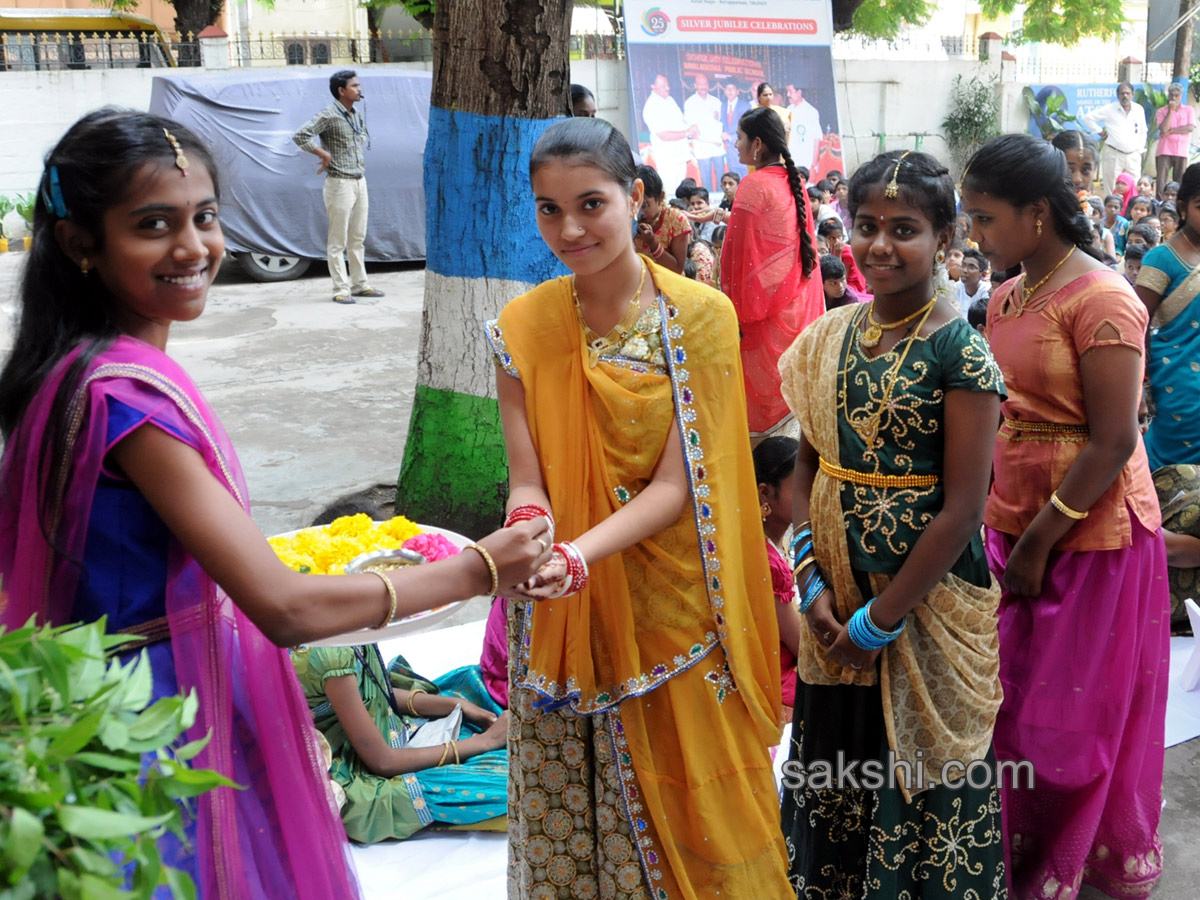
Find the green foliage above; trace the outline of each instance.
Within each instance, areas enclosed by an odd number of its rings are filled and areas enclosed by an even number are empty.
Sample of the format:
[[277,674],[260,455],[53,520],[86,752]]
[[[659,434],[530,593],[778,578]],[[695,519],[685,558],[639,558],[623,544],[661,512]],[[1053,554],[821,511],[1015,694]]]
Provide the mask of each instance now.
[[[1119,37],[1126,21],[1121,0],[1031,0],[1025,6],[1019,38],[1023,43],[1043,42],[1071,46],[1086,36],[1106,39]],[[981,10],[985,18],[993,19],[1012,14],[1018,0],[981,0]]]
[[34,192],[30,192],[24,195],[15,195],[13,199],[13,206],[31,231],[32,228],[36,196]]
[[905,27],[923,25],[936,9],[936,3],[919,0],[867,0],[854,11],[852,22],[853,33],[870,38],[893,40]]
[[941,125],[948,148],[957,167],[961,170],[971,155],[985,142],[998,134],[996,88],[995,80],[984,80],[977,76],[966,79],[961,75],[956,75],[951,92],[951,111]]
[[[110,652],[129,641],[129,637],[105,635],[105,621],[56,628],[28,626],[0,635],[0,900],[113,900],[149,897],[156,886],[167,885],[180,900],[196,897],[190,876],[163,864],[154,841],[167,830],[183,836],[178,802],[231,782],[214,772],[188,767],[207,742],[207,738],[177,747],[176,738],[194,723],[198,704],[195,695],[161,698],[151,705],[152,673],[145,650],[127,663],[107,658]],[[133,864],[127,871],[114,858]]]

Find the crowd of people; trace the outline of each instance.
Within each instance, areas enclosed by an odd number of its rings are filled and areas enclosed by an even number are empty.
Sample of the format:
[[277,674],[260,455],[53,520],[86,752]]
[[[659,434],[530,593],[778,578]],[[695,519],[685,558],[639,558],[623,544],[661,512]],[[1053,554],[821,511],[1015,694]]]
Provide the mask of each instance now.
[[[544,243],[569,272],[510,301],[480,337],[492,349],[510,482],[503,528],[424,567],[347,576],[302,575],[285,568],[253,525],[234,449],[200,392],[165,350],[172,323],[200,316],[222,255],[218,169],[200,139],[174,121],[105,109],[76,122],[46,159],[23,280],[17,340],[0,374],[0,566],[3,625],[97,619],[147,640],[156,696],[194,689],[202,701],[188,739],[211,735],[198,761],[245,786],[206,793],[163,841],[165,861],[191,874],[202,898],[357,897],[345,842],[403,838],[430,824],[477,826],[507,815],[510,897],[1073,898],[1085,882],[1117,898],[1147,897],[1163,869],[1160,817],[1171,588],[1194,584],[1200,436],[1186,406],[1200,379],[1200,165],[1161,190],[1115,178],[1112,194],[1094,195],[1097,149],[1077,133],[1051,142],[1005,134],[977,151],[958,185],[934,156],[895,150],[813,184],[794,157],[785,121],[768,102],[739,113],[734,140],[740,173],[714,152],[708,186],[666,181],[664,168],[637,167],[629,143],[573,90],[575,115],[546,129],[529,155],[534,217]],[[481,665],[427,680],[372,647],[283,650],[479,593],[495,595]],[[770,759],[783,723],[792,725],[780,796]],[[405,743],[426,727],[440,739]]]

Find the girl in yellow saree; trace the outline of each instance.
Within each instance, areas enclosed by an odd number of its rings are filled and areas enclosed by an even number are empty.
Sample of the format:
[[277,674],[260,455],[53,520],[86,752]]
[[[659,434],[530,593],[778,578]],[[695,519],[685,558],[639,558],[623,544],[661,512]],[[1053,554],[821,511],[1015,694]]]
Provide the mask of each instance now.
[[487,331],[498,362],[498,393],[510,466],[510,520],[538,514],[555,519],[558,538],[570,539],[510,605],[510,897],[646,898],[789,897],[768,747],[778,739],[779,691],[778,634],[760,524],[733,307],[713,289],[669,272],[633,252],[632,231],[642,193],[625,140],[602,119],[570,119],[548,129],[534,149],[530,165],[541,235],[575,276],[551,281],[512,301]]

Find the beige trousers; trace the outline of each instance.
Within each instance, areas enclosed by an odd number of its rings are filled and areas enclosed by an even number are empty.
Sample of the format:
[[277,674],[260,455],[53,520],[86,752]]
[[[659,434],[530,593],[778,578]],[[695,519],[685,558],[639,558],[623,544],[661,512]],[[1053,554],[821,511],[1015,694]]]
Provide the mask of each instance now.
[[[323,189],[323,196],[329,221],[327,244],[327,260],[335,295],[368,290],[369,284],[365,268],[364,248],[368,214],[368,197],[365,177],[358,179],[327,177]],[[349,259],[349,276],[344,256]]]
[[1130,173],[1136,181],[1143,174],[1142,169],[1144,151],[1137,151],[1126,153],[1121,152],[1109,146],[1105,146],[1101,154],[1101,176],[1102,188],[1105,196],[1112,194],[1117,177],[1124,172]]

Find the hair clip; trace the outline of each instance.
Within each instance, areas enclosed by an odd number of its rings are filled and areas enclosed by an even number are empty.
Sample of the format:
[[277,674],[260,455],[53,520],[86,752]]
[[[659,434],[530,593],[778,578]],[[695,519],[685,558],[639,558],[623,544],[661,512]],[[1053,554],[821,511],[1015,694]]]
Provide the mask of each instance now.
[[59,219],[67,219],[68,213],[61,190],[57,165],[51,165],[43,183],[43,202]]
[[912,151],[907,150],[897,158],[895,167],[890,181],[886,187],[884,193],[885,198],[894,199],[898,196],[898,186],[897,182],[898,174],[902,162]]
[[164,134],[175,153],[175,166],[180,169],[183,176],[186,177],[189,163],[177,138],[168,130],[164,128]]
[[964,170],[959,182],[958,187],[958,191],[960,195],[961,195],[964,188],[965,182],[969,172],[969,162]]

